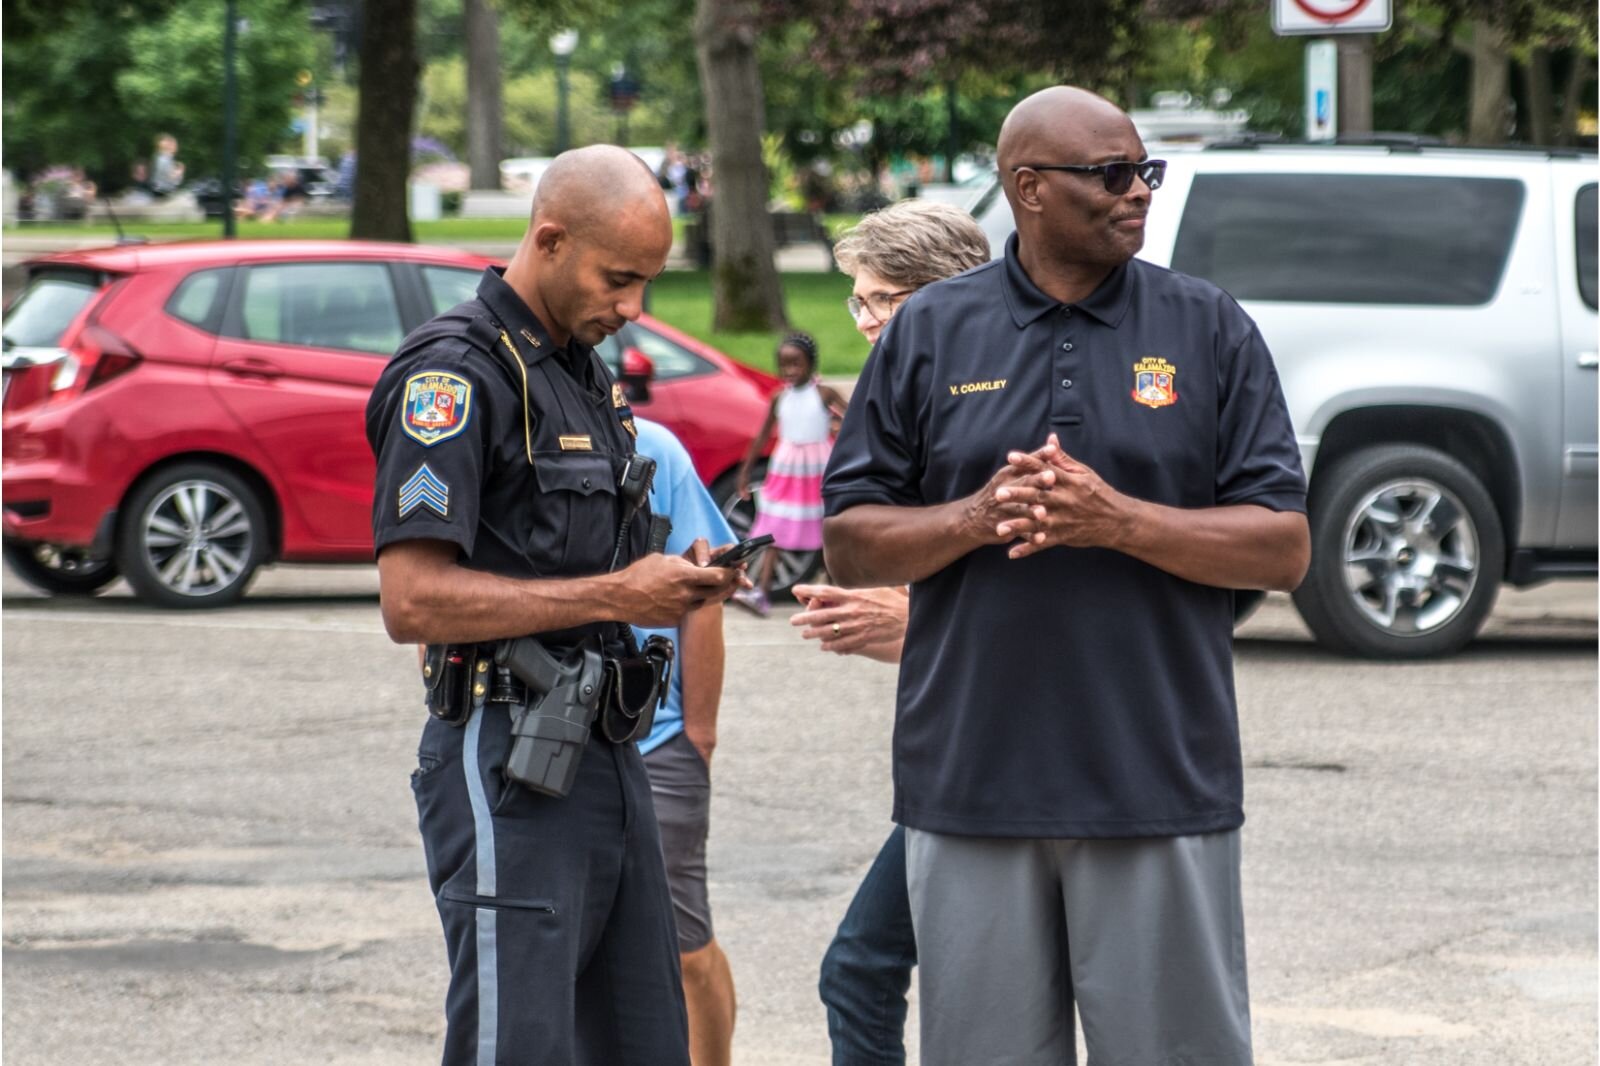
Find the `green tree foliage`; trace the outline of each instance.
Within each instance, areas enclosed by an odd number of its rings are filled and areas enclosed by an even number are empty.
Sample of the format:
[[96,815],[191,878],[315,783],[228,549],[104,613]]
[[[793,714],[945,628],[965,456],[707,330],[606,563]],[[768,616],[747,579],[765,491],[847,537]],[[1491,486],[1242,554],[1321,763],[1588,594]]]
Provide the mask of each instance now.
[[[505,152],[511,156],[553,154],[556,140],[557,84],[553,67],[507,77],[503,84]],[[466,151],[466,89],[464,59],[456,56],[435,60],[424,70],[418,132],[441,142],[463,159]],[[616,134],[616,118],[609,106],[605,81],[587,68],[570,71],[571,95],[569,105],[574,145],[613,141]],[[657,145],[669,137],[668,128],[652,105],[640,104],[629,114],[629,143]]]
[[[4,149],[8,165],[23,175],[55,163],[80,165],[108,191],[126,183],[133,161],[149,158],[155,136],[168,131],[180,140],[180,154],[192,176],[215,171],[221,156],[223,0],[189,0],[182,4],[142,0],[131,4],[66,3],[41,12],[42,5],[7,4],[4,49]],[[238,11],[251,28],[239,37],[239,153],[246,164],[276,149],[287,136],[299,71],[312,65],[316,51],[303,0],[239,0]]]

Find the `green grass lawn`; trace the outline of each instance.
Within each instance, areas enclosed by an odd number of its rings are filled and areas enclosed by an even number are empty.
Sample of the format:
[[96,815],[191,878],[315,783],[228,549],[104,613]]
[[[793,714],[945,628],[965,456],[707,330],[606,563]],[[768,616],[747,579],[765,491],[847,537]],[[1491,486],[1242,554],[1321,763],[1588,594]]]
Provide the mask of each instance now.
[[[828,273],[787,273],[782,276],[788,317],[793,327],[811,333],[818,341],[820,369],[824,375],[853,375],[859,373],[870,347],[856,330],[843,304],[851,289],[850,279],[838,272]],[[671,271],[658,278],[650,287],[650,314],[750,365],[775,373],[775,348],[783,332],[729,333],[713,332],[709,275],[699,271]]]

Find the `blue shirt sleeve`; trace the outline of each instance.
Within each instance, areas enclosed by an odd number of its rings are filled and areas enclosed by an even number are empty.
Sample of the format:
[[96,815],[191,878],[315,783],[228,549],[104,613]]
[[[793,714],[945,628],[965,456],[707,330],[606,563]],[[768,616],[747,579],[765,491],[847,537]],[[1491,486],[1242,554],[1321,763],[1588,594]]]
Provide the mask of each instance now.
[[697,538],[704,537],[712,548],[735,542],[736,538],[717,505],[699,479],[687,450],[664,426],[636,417],[638,451],[656,460],[657,466],[651,494],[652,513],[667,515],[673,525],[666,547],[667,554],[683,554]]

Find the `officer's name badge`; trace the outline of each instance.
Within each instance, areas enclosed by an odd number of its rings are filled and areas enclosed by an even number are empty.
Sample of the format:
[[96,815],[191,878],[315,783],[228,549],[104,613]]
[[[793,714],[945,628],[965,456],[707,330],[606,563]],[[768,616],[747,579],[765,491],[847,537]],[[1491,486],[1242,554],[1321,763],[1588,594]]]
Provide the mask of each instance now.
[[402,413],[402,428],[407,435],[428,447],[455,436],[464,430],[470,417],[472,389],[470,383],[455,374],[439,371],[426,371],[407,378]]
[[951,396],[961,396],[986,392],[999,391],[1006,388],[1009,379],[997,379],[993,380],[964,383],[948,386]]
[[1158,357],[1147,357],[1134,364],[1135,383],[1131,394],[1133,399],[1140,404],[1153,408],[1174,404],[1178,398],[1175,386],[1176,366]]
[[591,435],[562,435],[557,440],[562,451],[589,451],[593,450]]

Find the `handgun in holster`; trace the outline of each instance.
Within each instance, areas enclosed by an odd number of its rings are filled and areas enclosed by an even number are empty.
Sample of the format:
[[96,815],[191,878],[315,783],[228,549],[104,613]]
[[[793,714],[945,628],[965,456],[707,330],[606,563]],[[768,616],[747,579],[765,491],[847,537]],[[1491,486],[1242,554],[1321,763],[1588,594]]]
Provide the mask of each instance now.
[[578,767],[602,699],[605,680],[605,663],[598,638],[587,638],[558,660],[533,636],[500,642],[494,657],[497,665],[505,666],[528,688],[528,705],[512,715],[511,745],[503,771],[506,777],[540,793],[556,797],[565,797],[575,783]]

